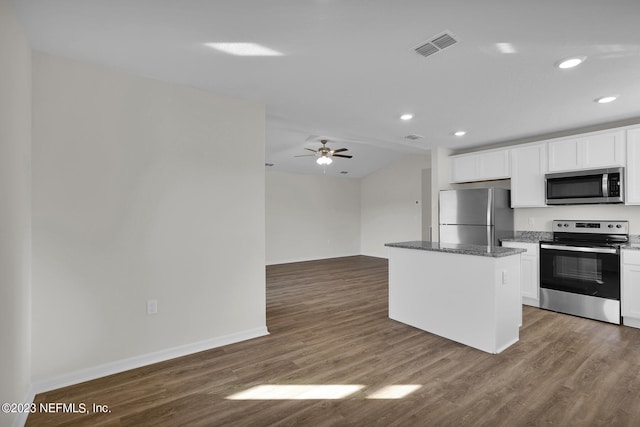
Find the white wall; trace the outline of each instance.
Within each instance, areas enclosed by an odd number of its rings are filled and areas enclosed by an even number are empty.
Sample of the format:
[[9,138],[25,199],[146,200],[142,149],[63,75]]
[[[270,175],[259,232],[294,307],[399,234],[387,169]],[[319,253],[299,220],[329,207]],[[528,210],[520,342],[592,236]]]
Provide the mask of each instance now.
[[[29,389],[31,352],[30,345],[30,266],[31,262],[30,191],[31,97],[31,50],[15,14],[10,0],[0,0],[0,108],[0,402],[21,402],[26,398]],[[10,426],[14,419],[14,414],[0,413],[0,426]]]
[[[37,53],[33,56],[33,380],[40,383],[116,362],[249,331],[266,333],[265,304],[264,143],[265,113],[262,105],[220,97],[202,91],[130,75],[102,67]],[[147,299],[158,299],[158,315],[146,315]]]
[[361,254],[370,256],[388,257],[384,243],[414,240],[422,240],[422,226],[421,203],[422,191],[421,186],[423,169],[432,167],[429,155],[411,155],[393,163],[385,168],[375,172],[362,179],[361,184]]
[[451,154],[451,150],[441,147],[432,147],[431,154],[432,180],[431,183],[431,209],[432,241],[439,241],[439,191],[453,188],[450,183],[451,171],[451,162],[449,158]]
[[347,178],[297,174],[266,170],[266,252],[267,264],[273,264],[356,255],[360,254],[360,180]]
[[[552,231],[552,221],[557,219],[590,220],[625,220],[629,221],[630,229],[630,234],[640,234],[640,206],[600,205],[582,205],[580,206],[556,206],[537,208],[520,208],[514,210],[514,226],[516,230],[547,231]],[[529,224],[529,218],[533,219],[534,224]]]

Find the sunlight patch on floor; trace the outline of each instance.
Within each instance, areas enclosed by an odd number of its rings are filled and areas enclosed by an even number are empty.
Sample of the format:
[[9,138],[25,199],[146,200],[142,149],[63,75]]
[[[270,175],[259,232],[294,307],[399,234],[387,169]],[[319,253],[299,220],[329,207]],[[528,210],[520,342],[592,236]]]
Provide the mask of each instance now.
[[300,400],[323,399],[342,399],[364,388],[364,385],[259,385],[238,393],[228,396],[227,399],[234,400]]
[[367,396],[368,399],[400,399],[405,397],[422,387],[419,385],[390,385],[382,388]]
[[[341,385],[289,385],[268,384],[255,386],[243,391],[227,396],[228,400],[310,400],[333,399],[343,399],[365,388],[364,385],[351,384]],[[400,399],[405,397],[419,389],[422,385],[407,384],[405,385],[392,385],[383,387],[366,396],[367,399]]]

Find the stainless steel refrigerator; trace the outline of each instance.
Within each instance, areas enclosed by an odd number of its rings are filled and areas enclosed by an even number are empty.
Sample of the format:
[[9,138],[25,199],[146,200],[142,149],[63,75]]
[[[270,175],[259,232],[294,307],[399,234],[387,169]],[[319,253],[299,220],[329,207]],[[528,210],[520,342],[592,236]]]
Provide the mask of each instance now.
[[500,239],[514,236],[513,210],[510,206],[510,191],[502,188],[481,188],[477,189],[449,190],[439,191],[439,227],[440,243],[455,243],[485,245],[500,245]]

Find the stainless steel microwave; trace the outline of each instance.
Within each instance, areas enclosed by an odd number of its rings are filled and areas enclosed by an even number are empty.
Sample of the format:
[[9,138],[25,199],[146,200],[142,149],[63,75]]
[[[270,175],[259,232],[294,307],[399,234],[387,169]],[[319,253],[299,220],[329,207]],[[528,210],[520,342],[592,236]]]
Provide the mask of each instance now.
[[546,196],[546,205],[595,204],[624,203],[624,167],[613,168],[545,174]]

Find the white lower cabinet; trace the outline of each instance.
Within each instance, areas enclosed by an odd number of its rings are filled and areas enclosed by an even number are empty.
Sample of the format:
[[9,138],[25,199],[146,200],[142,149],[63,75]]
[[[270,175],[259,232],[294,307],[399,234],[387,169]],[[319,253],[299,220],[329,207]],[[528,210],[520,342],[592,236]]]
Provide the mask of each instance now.
[[636,250],[622,250],[621,287],[621,296],[623,323],[625,325],[640,328],[640,251]]
[[521,293],[522,303],[530,306],[539,307],[539,243],[511,242],[503,242],[501,246],[526,249],[528,251],[521,254]]

